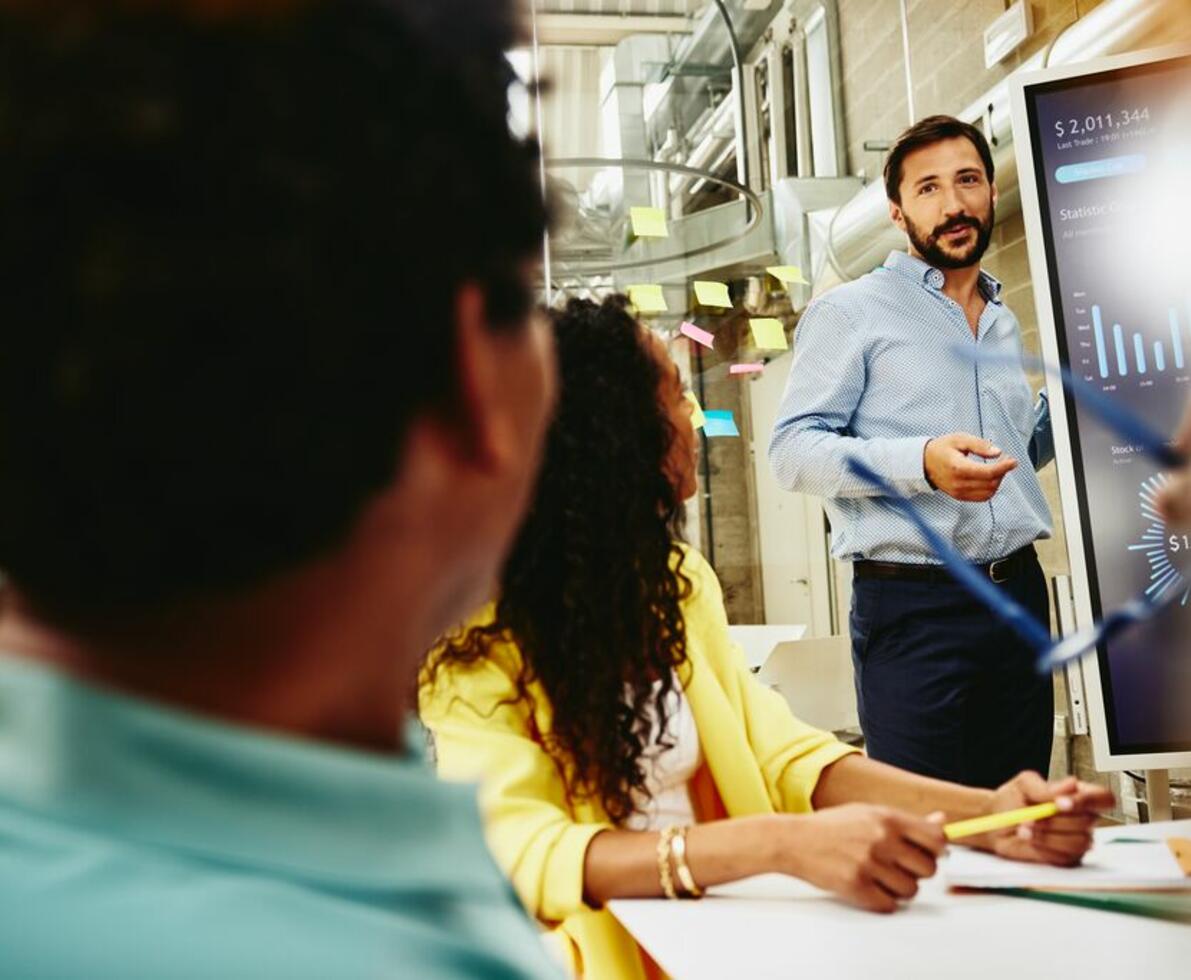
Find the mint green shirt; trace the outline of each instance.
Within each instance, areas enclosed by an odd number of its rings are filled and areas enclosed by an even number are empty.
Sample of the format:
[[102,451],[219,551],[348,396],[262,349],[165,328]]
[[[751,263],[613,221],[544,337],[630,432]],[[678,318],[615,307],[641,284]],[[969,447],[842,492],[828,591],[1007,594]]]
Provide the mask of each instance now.
[[410,978],[532,978],[556,976],[541,941],[485,847],[473,790],[436,781],[415,753],[396,759],[226,725],[102,691],[25,660],[0,656],[0,977]]

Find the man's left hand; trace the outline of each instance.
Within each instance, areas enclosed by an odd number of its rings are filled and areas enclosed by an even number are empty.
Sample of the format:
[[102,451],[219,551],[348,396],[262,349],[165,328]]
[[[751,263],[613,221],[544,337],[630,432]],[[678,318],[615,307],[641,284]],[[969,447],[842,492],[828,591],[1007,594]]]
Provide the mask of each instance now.
[[988,812],[995,813],[1053,801],[1059,806],[1059,814],[1051,818],[975,837],[965,843],[1009,859],[1068,867],[1077,866],[1092,843],[1092,830],[1100,813],[1112,808],[1115,801],[1112,792],[1104,787],[1079,781],[1073,777],[1049,783],[1036,772],[1026,771],[1021,773],[995,791]]

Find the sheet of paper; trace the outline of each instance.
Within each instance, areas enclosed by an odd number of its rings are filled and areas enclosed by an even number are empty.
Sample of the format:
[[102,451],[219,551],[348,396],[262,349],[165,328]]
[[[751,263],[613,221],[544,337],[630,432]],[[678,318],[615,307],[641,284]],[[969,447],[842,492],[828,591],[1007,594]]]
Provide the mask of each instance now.
[[708,348],[714,348],[714,335],[689,322],[683,322],[680,327],[680,332],[692,340]]
[[705,413],[705,420],[704,431],[708,437],[735,437],[740,435],[731,411],[715,410],[709,410]]
[[775,266],[767,267],[767,272],[772,275],[784,284],[809,284],[807,280],[803,277],[802,271],[799,267],[791,265]]
[[788,346],[782,322],[775,318],[753,318],[749,321],[755,347],[764,350],[786,350]]
[[731,308],[733,303],[730,298],[727,284],[714,281],[694,281],[694,289],[697,300],[700,305],[708,307]]
[[731,365],[728,372],[733,375],[759,374],[764,371],[764,362],[752,362],[750,363],[740,363]]
[[645,314],[665,312],[669,310],[664,297],[662,287],[656,284],[635,284],[627,286],[627,291],[630,301],[639,313]]
[[940,864],[940,873],[949,888],[1002,888],[1051,889],[1064,891],[1134,889],[1167,890],[1191,890],[1191,879],[1184,874],[1164,840],[1118,843],[1098,841],[1086,855],[1081,865],[1072,869],[1005,860],[987,853],[953,845],[949,854]]
[[630,220],[633,234],[638,237],[654,237],[663,238],[668,237],[668,231],[665,213],[662,209],[651,207],[630,207]]
[[693,392],[687,391],[684,396],[692,403],[693,408],[693,412],[691,420],[693,428],[697,430],[704,427],[706,418],[701,406],[696,395]]

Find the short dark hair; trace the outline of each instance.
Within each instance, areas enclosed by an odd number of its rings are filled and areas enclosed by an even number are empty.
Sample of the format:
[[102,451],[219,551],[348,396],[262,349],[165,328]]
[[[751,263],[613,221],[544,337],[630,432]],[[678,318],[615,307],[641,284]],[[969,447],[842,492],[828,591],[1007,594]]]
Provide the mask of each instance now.
[[368,500],[391,483],[401,463],[403,436],[418,414],[448,409],[453,392],[454,301],[461,284],[474,281],[485,291],[487,320],[496,328],[520,329],[534,300],[526,276],[546,224],[534,150],[507,129],[510,38],[495,31],[482,44],[472,23],[461,48],[432,43],[388,0],[322,0],[264,13],[194,17],[174,4],[55,4],[53,13],[23,8],[0,15],[0,319],[0,567],[31,602],[48,610],[117,611],[242,588],[327,551],[343,540]]
[[903,174],[904,159],[914,150],[949,139],[964,137],[971,141],[981,157],[989,182],[993,182],[995,170],[991,149],[982,131],[977,127],[952,116],[942,115],[932,115],[919,121],[900,134],[895,141],[884,164],[884,181],[888,200],[900,204],[900,186]]

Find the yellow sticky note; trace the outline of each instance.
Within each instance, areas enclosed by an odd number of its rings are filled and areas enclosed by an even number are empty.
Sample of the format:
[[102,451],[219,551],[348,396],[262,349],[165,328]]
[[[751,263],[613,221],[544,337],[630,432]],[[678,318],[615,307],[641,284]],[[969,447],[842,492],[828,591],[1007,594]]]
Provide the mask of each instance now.
[[783,325],[781,321],[775,318],[751,318],[749,322],[755,347],[764,350],[786,350],[788,346]]
[[796,266],[788,265],[778,266],[767,267],[767,272],[772,275],[784,284],[810,284],[804,277],[800,268]]
[[701,306],[712,307],[731,308],[732,304],[729,293],[727,284],[714,281],[694,281],[694,289],[697,301]]
[[697,397],[693,392],[687,391],[684,396],[692,403],[693,409],[693,413],[691,419],[693,428],[697,430],[700,429],[705,425],[706,419]]
[[661,286],[656,284],[637,284],[627,286],[627,291],[630,301],[639,313],[644,314],[666,312],[668,309]]
[[633,234],[638,237],[668,237],[668,231],[665,213],[662,209],[651,207],[630,207],[630,220]]

